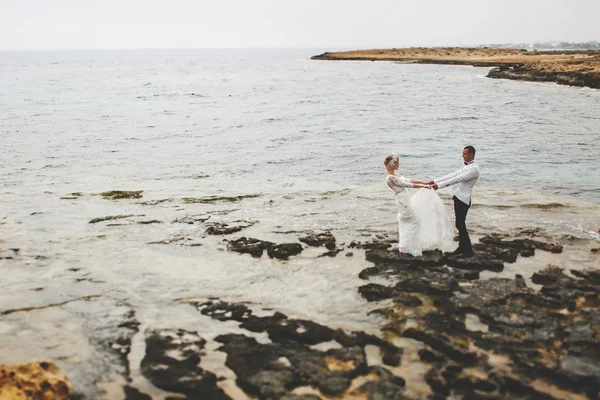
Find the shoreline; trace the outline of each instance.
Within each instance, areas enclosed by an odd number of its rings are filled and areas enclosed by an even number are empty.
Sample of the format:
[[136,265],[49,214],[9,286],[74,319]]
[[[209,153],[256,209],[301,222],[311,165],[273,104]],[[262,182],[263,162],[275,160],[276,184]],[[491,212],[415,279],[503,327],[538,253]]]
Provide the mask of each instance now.
[[[395,247],[396,235],[392,230],[367,235],[343,234],[344,229],[275,232],[257,229],[258,221],[241,221],[234,216],[222,218],[217,210],[171,220],[155,220],[147,215],[116,215],[85,220],[95,235],[110,225],[113,231],[126,230],[128,224],[145,231],[176,224],[195,228],[147,245],[165,251],[202,246],[204,259],[222,253],[246,268],[261,266],[255,271],[263,275],[264,268],[286,274],[299,268],[310,269],[314,282],[325,266],[339,278],[351,270],[353,279],[343,284],[361,303],[359,312],[378,320],[354,328],[340,327],[335,321],[294,312],[278,301],[264,303],[240,293],[226,293],[211,289],[212,294],[182,290],[160,314],[171,322],[149,317],[144,303],[103,295],[73,298],[68,304],[57,303],[2,309],[0,315],[6,320],[35,319],[38,313],[72,309],[76,314],[96,310],[100,313],[85,339],[94,345],[93,358],[110,360],[110,365],[98,369],[99,376],[111,376],[94,387],[82,387],[85,378],[74,370],[94,360],[71,362],[54,356],[46,361],[57,363],[71,380],[64,383],[75,396],[82,399],[104,397],[146,399],[182,395],[191,398],[239,399],[250,397],[273,399],[317,400],[330,397],[381,398],[422,398],[451,396],[509,398],[525,394],[531,398],[593,398],[600,388],[600,373],[597,368],[600,318],[600,271],[589,261],[587,267],[581,262],[585,257],[598,259],[596,242],[574,245],[572,239],[549,236],[541,228],[517,229],[502,233],[488,228],[474,243],[475,257],[462,259],[442,254],[439,250],[425,251],[422,257],[402,256]],[[132,202],[150,207],[157,202],[143,200],[142,190],[100,192],[99,196],[116,210]],[[256,196],[238,195],[163,200],[195,206],[244,203],[254,201]],[[67,275],[89,285],[88,294],[110,276],[105,272],[70,268]],[[29,249],[6,248],[3,252],[3,268],[22,268]],[[578,253],[578,261],[559,267],[563,251]],[[76,192],[69,201],[83,201],[87,194]],[[310,297],[322,295],[318,290],[307,290]],[[55,399],[67,399],[65,390]],[[71,320],[71,314],[54,317]]]
[[529,51],[516,49],[486,48],[409,48],[407,49],[392,49],[364,50],[341,52],[328,52],[318,55],[312,56],[310,60],[341,61],[386,61],[422,64],[461,65],[477,67],[494,67],[485,77],[496,79],[504,79],[539,82],[551,82],[563,85],[600,89],[600,51],[594,50],[568,51]]

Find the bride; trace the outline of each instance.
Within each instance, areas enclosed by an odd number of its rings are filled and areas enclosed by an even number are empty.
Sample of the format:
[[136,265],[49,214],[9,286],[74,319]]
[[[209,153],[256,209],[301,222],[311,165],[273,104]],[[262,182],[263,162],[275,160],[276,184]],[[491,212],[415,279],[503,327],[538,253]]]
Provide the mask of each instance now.
[[[442,201],[434,190],[427,190],[432,187],[426,182],[407,178],[396,174],[399,167],[399,159],[397,155],[391,154],[385,158],[384,163],[387,170],[386,184],[395,192],[398,209],[399,235],[399,251],[404,255],[421,256],[423,250],[436,249],[442,250],[452,246],[452,226],[444,205]],[[422,188],[413,195],[409,188]]]

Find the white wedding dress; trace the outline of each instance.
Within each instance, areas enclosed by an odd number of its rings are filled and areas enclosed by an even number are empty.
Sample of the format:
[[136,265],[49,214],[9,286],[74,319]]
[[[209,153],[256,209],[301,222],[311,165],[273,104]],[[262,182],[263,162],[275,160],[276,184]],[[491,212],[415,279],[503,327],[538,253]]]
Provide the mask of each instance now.
[[416,256],[421,256],[423,250],[431,250],[435,249],[446,250],[451,249],[453,245],[453,227],[443,202],[434,190],[426,189],[420,189],[415,193],[409,190],[413,186],[409,179],[402,176],[388,175],[386,179],[388,186],[397,192],[396,201],[398,208],[399,237],[398,244],[399,251]]

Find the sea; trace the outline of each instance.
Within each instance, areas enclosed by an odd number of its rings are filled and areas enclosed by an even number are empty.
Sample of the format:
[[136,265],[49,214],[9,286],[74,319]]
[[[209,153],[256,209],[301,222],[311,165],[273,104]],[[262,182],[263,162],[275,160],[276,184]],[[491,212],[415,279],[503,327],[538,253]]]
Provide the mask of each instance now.
[[[473,240],[494,233],[563,244],[563,254],[540,253],[507,266],[502,273],[485,273],[481,276],[526,276],[550,264],[566,269],[599,268],[600,216],[600,90],[485,78],[489,68],[369,61],[315,61],[309,57],[334,49],[192,49],[188,50],[0,51],[0,364],[19,364],[35,360],[54,361],[69,378],[80,398],[123,399],[123,372],[106,346],[125,316],[133,312],[140,325],[129,354],[130,383],[158,399],[169,396],[143,378],[138,364],[144,355],[144,335],[152,330],[180,328],[197,331],[214,351],[218,346],[213,337],[234,328],[200,314],[188,301],[202,298],[247,303],[258,313],[282,312],[292,318],[304,318],[336,328],[379,334],[385,319],[370,311],[377,307],[363,299],[356,289],[365,283],[357,274],[371,265],[353,244],[396,234],[397,226],[394,196],[385,183],[384,157],[395,152],[400,158],[400,175],[429,181],[460,168],[462,148],[474,145],[481,173],[467,221]],[[280,243],[294,243],[309,232],[331,231],[342,251],[335,257],[320,257],[327,249],[310,247],[286,261],[227,251],[227,241],[244,236]],[[225,354],[216,350],[202,360],[203,367],[227,378],[218,384],[233,398],[249,398],[234,385],[235,376],[224,364]],[[249,227],[229,235],[207,235],[207,223],[242,224]],[[98,194],[109,190],[143,191],[141,198],[108,200]],[[438,192],[452,214],[450,188]],[[94,218],[126,215],[122,218],[90,224]]]

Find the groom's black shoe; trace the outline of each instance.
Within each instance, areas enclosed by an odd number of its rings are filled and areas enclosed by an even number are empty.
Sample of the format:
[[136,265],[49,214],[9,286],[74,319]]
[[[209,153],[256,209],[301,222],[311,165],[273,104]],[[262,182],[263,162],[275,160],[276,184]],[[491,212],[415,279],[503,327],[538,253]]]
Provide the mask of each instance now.
[[465,251],[458,255],[459,258],[468,258],[473,257],[474,254],[472,250],[470,251]]
[[462,254],[463,252],[463,251],[460,247],[455,250],[454,251],[445,253],[446,256],[457,256]]

